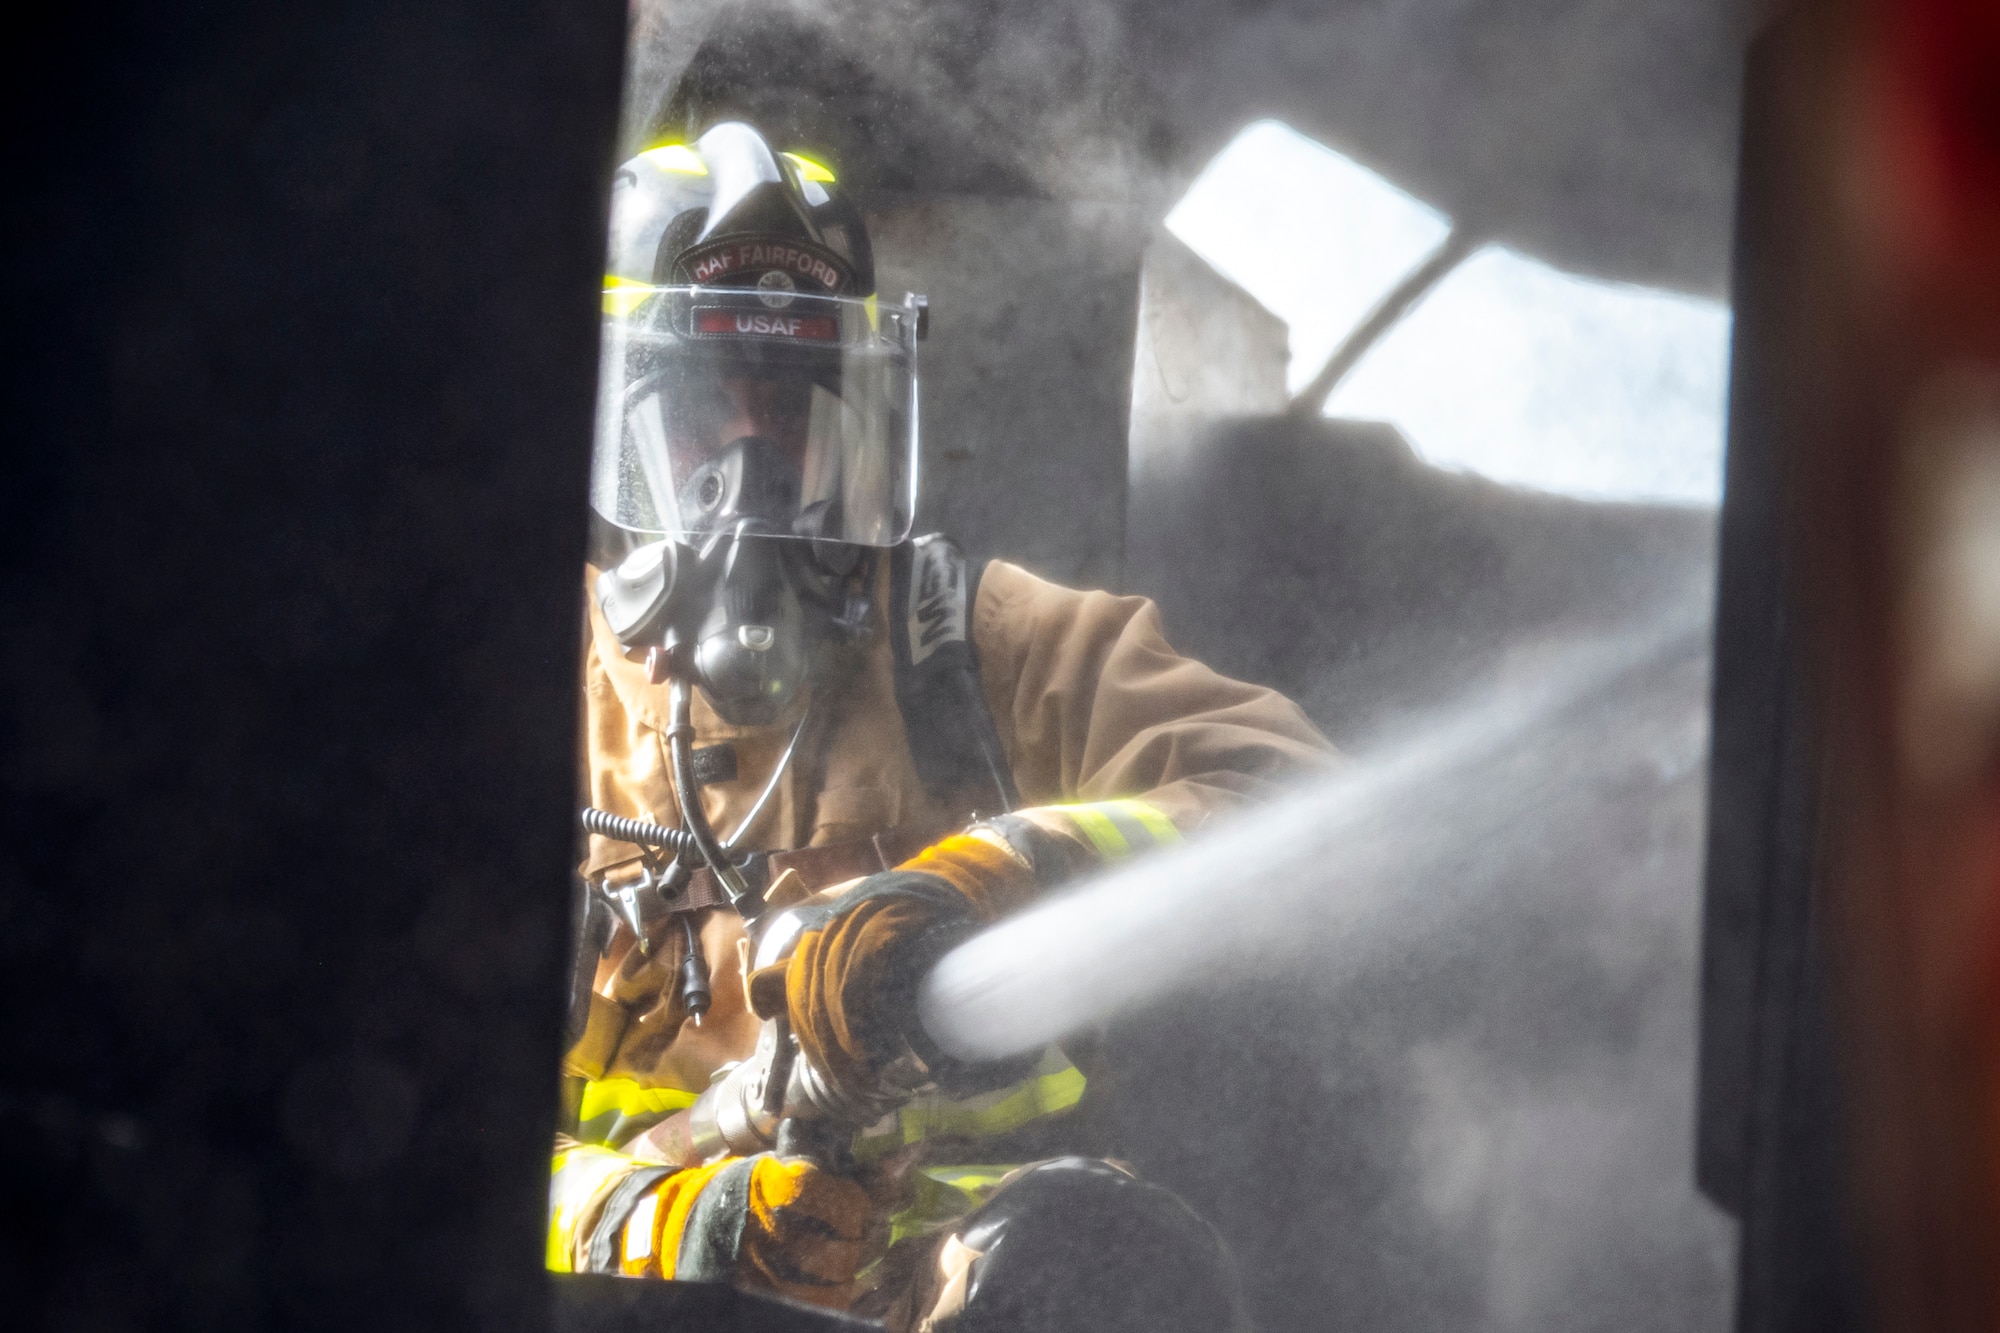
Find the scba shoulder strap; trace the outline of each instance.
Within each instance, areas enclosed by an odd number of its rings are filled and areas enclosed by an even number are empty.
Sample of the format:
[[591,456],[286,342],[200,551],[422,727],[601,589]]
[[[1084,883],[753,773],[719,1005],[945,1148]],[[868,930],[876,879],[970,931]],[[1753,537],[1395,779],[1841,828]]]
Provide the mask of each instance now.
[[891,551],[891,604],[887,611],[895,663],[895,693],[919,779],[933,797],[943,801],[968,793],[990,793],[998,808],[987,813],[1003,813],[1019,806],[1020,796],[981,687],[977,657],[970,631],[978,578],[954,543],[940,534],[929,534],[902,543]]

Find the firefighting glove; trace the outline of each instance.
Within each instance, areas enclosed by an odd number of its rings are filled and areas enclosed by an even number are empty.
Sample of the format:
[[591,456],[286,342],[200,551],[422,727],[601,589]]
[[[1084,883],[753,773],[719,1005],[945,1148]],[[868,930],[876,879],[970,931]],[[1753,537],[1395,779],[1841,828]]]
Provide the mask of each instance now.
[[924,1035],[916,1017],[916,991],[924,975],[943,954],[980,928],[1026,903],[1035,893],[1036,877],[1031,863],[991,830],[979,829],[947,838],[895,869],[866,878],[830,903],[800,910],[804,923],[784,974],[785,1006],[802,1055],[842,1096],[861,1105],[880,1095],[884,1070],[913,1056],[930,1079],[941,1082],[950,1064]]
[[608,1206],[599,1234],[617,1237],[615,1265],[598,1270],[693,1281],[726,1281],[833,1308],[847,1308],[857,1294],[856,1275],[882,1249],[871,1198],[861,1185],[805,1159],[786,1159],[767,1153],[745,1158],[727,1158],[705,1166],[639,1180],[629,1207]]

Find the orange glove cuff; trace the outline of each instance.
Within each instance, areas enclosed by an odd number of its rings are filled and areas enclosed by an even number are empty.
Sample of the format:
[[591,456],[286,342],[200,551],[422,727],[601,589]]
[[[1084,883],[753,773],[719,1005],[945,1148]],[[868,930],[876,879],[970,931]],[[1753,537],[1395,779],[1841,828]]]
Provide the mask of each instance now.
[[[1036,880],[1027,862],[1004,844],[975,832],[950,836],[892,870],[855,888],[859,898],[825,923],[802,933],[785,973],[785,996],[794,1034],[808,1059],[839,1086],[864,1089],[873,1082],[879,1062],[893,1058],[906,1041],[911,978],[902,972],[912,966],[911,944],[945,926],[994,921],[1027,903],[1036,894]],[[922,876],[913,884],[889,887],[898,876]]]
[[676,1261],[691,1210],[704,1187],[731,1162],[727,1159],[700,1167],[676,1172],[664,1178],[634,1208],[625,1225],[619,1271],[628,1276],[674,1277]]
[[896,1046],[899,1015],[882,1013],[876,1002],[898,957],[897,944],[925,930],[932,917],[925,904],[893,899],[866,901],[821,929],[803,934],[786,972],[787,1005],[800,1048],[816,1066],[844,1086],[865,1087],[872,1080],[875,1056]]
[[1037,886],[1032,870],[1016,854],[975,833],[953,834],[898,866],[897,870],[929,873],[946,880],[964,896],[983,920],[992,922],[1026,905],[1034,897]]
[[872,1202],[860,1185],[802,1160],[757,1159],[749,1183],[746,1221],[738,1264],[741,1278],[786,1297],[840,1309],[851,1305],[857,1292],[856,1275],[871,1255],[869,1241]]

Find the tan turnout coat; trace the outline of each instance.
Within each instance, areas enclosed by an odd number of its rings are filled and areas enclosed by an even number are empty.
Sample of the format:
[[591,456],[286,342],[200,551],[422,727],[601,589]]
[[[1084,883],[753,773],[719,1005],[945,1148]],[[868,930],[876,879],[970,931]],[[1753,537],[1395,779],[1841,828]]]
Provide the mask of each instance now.
[[[1296,705],[1273,691],[1225,678],[1168,647],[1155,606],[1145,598],[1070,590],[995,560],[980,581],[969,627],[988,706],[1025,804],[1034,806],[1136,797],[1154,805],[1187,834],[1224,809],[1328,766],[1332,750]],[[973,816],[979,793],[957,803],[933,800],[918,781],[894,695],[891,648],[881,609],[887,597],[878,597],[874,629],[816,690],[767,728],[730,727],[694,697],[697,746],[733,742],[739,767],[735,781],[705,784],[701,800],[719,836],[728,838],[761,792],[799,717],[811,711],[792,764],[740,848],[773,851],[845,843],[896,830],[934,839]],[[732,911],[705,912],[699,932],[712,975],[713,1008],[698,1027],[681,1010],[670,961],[643,961],[622,937],[599,970],[588,1033],[566,1062],[566,1072],[588,1078],[630,1078],[644,1086],[700,1091],[718,1065],[750,1054],[758,1028],[743,999],[737,948],[743,926]],[[590,803],[616,814],[678,824],[666,750],[667,686],[649,683],[641,654],[625,653],[589,595],[590,612],[585,678],[586,778]],[[634,847],[593,836],[585,874],[615,880],[637,873]]]

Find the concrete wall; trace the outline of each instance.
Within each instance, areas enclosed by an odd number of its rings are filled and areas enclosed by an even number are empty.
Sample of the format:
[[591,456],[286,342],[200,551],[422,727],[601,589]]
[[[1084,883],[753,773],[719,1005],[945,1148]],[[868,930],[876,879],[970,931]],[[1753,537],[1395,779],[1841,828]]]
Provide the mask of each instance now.
[[1128,477],[1135,509],[1150,483],[1164,485],[1189,462],[1203,428],[1223,419],[1278,413],[1285,407],[1289,331],[1286,325],[1162,227],[1147,248],[1142,271],[1133,368]]
[[931,297],[931,333],[920,352],[922,380],[920,530],[942,530],[956,538],[973,558],[1005,557],[1059,582],[1088,587],[1116,586],[1122,566],[1128,401],[1143,229],[1127,207],[1018,197],[951,195],[883,198],[869,212],[881,291],[894,296],[913,289]]
[[1162,228],[1145,251],[1135,343],[1128,466],[1125,586],[1158,587],[1160,568],[1171,568],[1176,558],[1173,507],[1189,472],[1203,456],[1221,422],[1282,411],[1286,401],[1285,372],[1289,354],[1287,326]]

